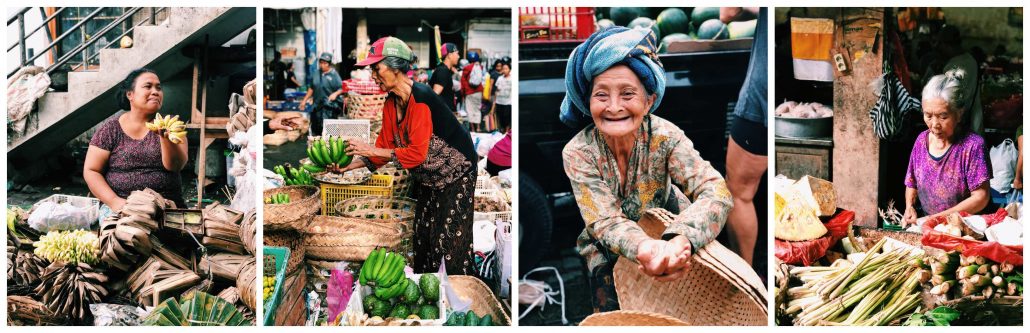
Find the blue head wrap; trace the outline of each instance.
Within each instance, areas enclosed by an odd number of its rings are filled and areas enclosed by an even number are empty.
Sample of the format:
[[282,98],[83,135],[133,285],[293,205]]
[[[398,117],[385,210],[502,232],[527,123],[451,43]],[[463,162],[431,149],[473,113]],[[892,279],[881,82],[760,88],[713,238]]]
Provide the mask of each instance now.
[[566,93],[561,106],[560,121],[571,127],[580,128],[592,120],[588,101],[594,78],[614,65],[621,64],[628,66],[638,77],[648,92],[656,95],[656,99],[649,113],[657,109],[663,98],[666,82],[664,71],[657,55],[656,37],[651,29],[640,27],[633,29],[618,26],[593,33],[583,44],[576,47],[570,56],[565,73]]

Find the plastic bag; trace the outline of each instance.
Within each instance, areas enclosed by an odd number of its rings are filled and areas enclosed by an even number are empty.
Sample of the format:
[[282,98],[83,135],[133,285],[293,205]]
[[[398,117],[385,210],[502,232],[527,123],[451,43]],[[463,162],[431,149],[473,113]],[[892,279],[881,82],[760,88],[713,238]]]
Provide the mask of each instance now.
[[993,176],[990,181],[990,187],[1001,193],[1008,193],[1012,188],[1011,186],[1015,176],[1015,168],[1019,153],[1014,142],[1010,139],[1006,139],[997,146],[990,148],[990,161],[993,168]]
[[473,251],[485,253],[494,251],[497,246],[495,234],[497,228],[494,221],[485,220],[473,221]]
[[446,296],[452,312],[465,312],[472,306],[472,299],[465,300],[458,296],[449,282],[448,276],[446,270],[445,260],[442,256],[438,272],[440,283],[440,285],[444,288]]
[[40,232],[61,231],[84,229],[89,229],[90,226],[96,219],[90,209],[73,206],[71,203],[64,203],[58,204],[51,201],[41,203],[33,209],[28,219],[28,223],[30,227]]
[[328,311],[327,315],[329,322],[335,322],[337,315],[344,311],[354,291],[355,282],[352,274],[347,268],[348,262],[340,262],[331,271],[326,294],[326,299],[328,307]]
[[147,311],[141,308],[127,305],[100,303],[89,304],[90,311],[94,318],[94,326],[141,326],[142,322],[141,318],[147,315]]
[[839,209],[824,225],[827,229],[827,233],[822,237],[814,240],[794,242],[775,239],[775,256],[787,264],[808,266],[825,256],[827,250],[842,239],[848,235],[848,229],[855,218],[855,212]]
[[497,221],[496,224],[497,228],[496,233],[497,244],[495,254],[500,260],[498,276],[500,281],[500,295],[510,295],[510,279],[507,278],[511,276],[512,270],[511,264],[512,262],[512,253],[511,222]]
[[[996,262],[1006,262],[1021,267],[1023,263],[1022,252],[1022,246],[1006,246],[996,242],[987,242],[956,237],[934,230],[937,225],[948,222],[946,216],[939,216],[928,219],[923,225],[921,244],[947,251],[960,251],[963,256],[982,256]],[[1004,221],[1008,213],[1003,209],[999,209],[996,213],[983,215],[988,227],[995,225]],[[969,214],[960,213],[965,217]]]

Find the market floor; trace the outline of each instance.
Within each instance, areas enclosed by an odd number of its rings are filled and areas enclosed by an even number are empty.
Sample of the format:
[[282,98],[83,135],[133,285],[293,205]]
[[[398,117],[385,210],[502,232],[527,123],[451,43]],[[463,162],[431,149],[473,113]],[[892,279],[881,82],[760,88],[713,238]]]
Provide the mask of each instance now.
[[279,146],[267,145],[264,146],[263,167],[270,170],[277,165],[288,163],[296,167],[301,159],[307,158],[306,148],[307,146],[305,135],[295,141],[285,143]]
[[[539,263],[539,267],[555,267],[561,275],[566,295],[564,295],[565,305],[565,315],[568,320],[568,325],[574,326],[593,313],[589,282],[586,267],[581,255],[573,248],[567,248],[554,255],[545,258]],[[558,304],[547,304],[543,307],[538,307],[517,322],[521,326],[562,326],[562,306]],[[529,280],[537,280],[545,282],[554,290],[560,290],[559,281],[551,270],[534,273],[529,276]],[[518,314],[512,314],[516,317],[526,309],[525,305],[520,304]],[[559,302],[563,300],[560,295],[554,298]]]

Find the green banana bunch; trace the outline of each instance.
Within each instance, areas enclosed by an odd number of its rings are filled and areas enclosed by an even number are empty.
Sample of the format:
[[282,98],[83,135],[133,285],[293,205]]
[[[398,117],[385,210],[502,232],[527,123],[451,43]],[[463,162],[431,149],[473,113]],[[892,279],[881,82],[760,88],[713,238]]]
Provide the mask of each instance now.
[[408,288],[409,280],[405,277],[404,270],[407,264],[406,259],[398,253],[388,252],[382,248],[372,251],[366,259],[359,273],[359,283],[363,285],[370,285],[375,286],[375,295],[381,299],[389,299],[398,296]]
[[40,237],[39,241],[33,243],[35,248],[33,252],[37,255],[52,262],[85,263],[92,265],[96,264],[99,252],[100,241],[97,235],[91,232],[84,230],[76,230],[74,231],[51,231]]
[[278,193],[266,198],[264,199],[265,204],[286,204],[290,203],[290,199],[288,195],[284,193]]
[[352,156],[346,154],[347,142],[343,138],[332,136],[326,137],[316,137],[307,149],[307,154],[313,165],[309,166],[305,165],[304,168],[311,172],[321,172],[326,170],[336,173],[341,173],[341,168],[348,165],[352,159]]
[[311,173],[304,168],[299,169],[287,166],[279,165],[273,168],[276,173],[282,177],[287,185],[313,185],[314,183]]

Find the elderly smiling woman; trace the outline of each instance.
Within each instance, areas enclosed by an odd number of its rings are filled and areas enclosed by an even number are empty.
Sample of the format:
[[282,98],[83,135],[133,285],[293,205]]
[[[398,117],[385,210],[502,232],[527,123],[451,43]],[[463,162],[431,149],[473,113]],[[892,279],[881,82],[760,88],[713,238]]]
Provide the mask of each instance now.
[[[672,281],[683,276],[692,252],[714,240],[726,222],[733,201],[723,178],[708,162],[703,160],[683,131],[670,122],[652,114],[661,102],[665,87],[665,74],[656,53],[655,35],[649,30],[617,27],[597,32],[573,51],[566,70],[567,93],[561,107],[561,120],[569,126],[582,129],[565,147],[563,152],[564,164],[586,226],[578,241],[580,252],[588,261],[596,311],[618,310],[612,279],[612,270],[619,255],[638,263],[640,270],[660,281]],[[637,223],[645,210],[652,208],[665,208],[678,213],[676,221],[667,228],[661,240],[649,238]]]
[[915,206],[917,199],[928,216],[946,215],[960,211],[975,214],[984,209],[988,203],[989,168],[984,149],[984,139],[968,130],[968,126],[961,121],[968,96],[964,96],[965,85],[970,83],[965,80],[965,71],[954,69],[943,74],[932,77],[924,88],[922,94],[923,118],[928,128],[918,136],[911,153],[905,182],[906,190],[906,209],[903,222],[907,225],[916,223],[918,215]]

